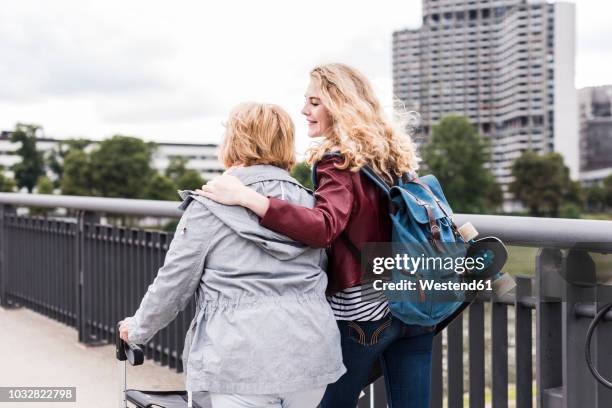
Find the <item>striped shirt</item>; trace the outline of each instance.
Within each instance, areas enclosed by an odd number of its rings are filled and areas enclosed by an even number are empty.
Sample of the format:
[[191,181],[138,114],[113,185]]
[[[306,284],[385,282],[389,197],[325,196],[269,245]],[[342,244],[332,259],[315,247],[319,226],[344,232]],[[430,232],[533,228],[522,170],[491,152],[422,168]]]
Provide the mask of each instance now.
[[370,321],[379,320],[387,316],[389,312],[388,301],[382,292],[373,288],[371,284],[364,284],[345,289],[329,297],[328,300],[332,308],[336,320],[365,321]]

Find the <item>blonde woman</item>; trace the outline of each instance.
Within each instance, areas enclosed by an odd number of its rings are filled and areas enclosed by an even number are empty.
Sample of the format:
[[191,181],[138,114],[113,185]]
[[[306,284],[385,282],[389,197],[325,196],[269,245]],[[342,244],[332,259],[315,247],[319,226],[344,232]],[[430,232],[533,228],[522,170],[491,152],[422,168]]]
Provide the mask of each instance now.
[[[327,385],[336,381],[346,371],[341,358],[340,334],[325,295],[327,283],[325,251],[308,247],[260,226],[256,216],[241,207],[223,205],[186,191],[182,206],[185,210],[162,267],[134,316],[123,322],[120,336],[127,341],[144,344],[159,330],[168,324],[196,292],[197,313],[188,331],[183,355],[188,391],[210,391],[213,408],[313,408],[319,403]],[[220,157],[226,167],[235,166],[234,177],[255,192],[306,208],[312,208],[315,200],[287,171],[294,165],[294,128],[290,117],[278,106],[249,103],[239,106],[230,115]]]
[[[390,315],[386,299],[381,294],[362,284],[358,252],[367,242],[389,242],[391,230],[387,197],[357,170],[367,163],[389,183],[402,174],[417,170],[417,156],[411,138],[401,128],[386,118],[367,78],[355,69],[341,63],[316,66],[310,73],[310,80],[302,113],[307,119],[309,137],[322,137],[321,141],[308,151],[308,163],[319,162],[316,175],[318,183],[315,208],[306,208],[275,197],[268,197],[245,187],[238,179],[230,175],[224,175],[203,186],[199,194],[224,204],[245,206],[260,217],[260,224],[312,247],[327,248],[330,256],[328,295],[341,333],[343,359],[348,371],[340,380],[328,387],[321,404],[323,408],[355,408],[361,390],[367,383],[372,368],[380,363],[385,379],[389,407],[428,407],[429,399],[432,334],[431,328],[407,325]],[[336,151],[341,157],[325,155]]]

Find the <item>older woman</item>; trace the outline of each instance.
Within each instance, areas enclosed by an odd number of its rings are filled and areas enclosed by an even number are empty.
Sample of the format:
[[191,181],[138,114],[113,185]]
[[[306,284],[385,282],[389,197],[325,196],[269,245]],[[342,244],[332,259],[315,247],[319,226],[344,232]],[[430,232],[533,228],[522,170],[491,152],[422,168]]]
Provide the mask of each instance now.
[[[313,249],[260,226],[256,216],[242,207],[222,205],[189,192],[183,194],[185,212],[179,223],[164,263],[133,317],[127,318],[121,326],[121,338],[136,343],[145,343],[160,329],[167,325],[186,305],[193,294],[197,295],[197,312],[187,333],[183,358],[185,363],[187,389],[191,391],[210,391],[213,407],[259,407],[312,408],[318,404],[327,385],[339,379],[346,370],[342,362],[339,330],[325,295],[327,284],[325,251]],[[294,126],[286,112],[274,105],[244,104],[235,109],[230,116],[220,156],[226,167],[234,166],[233,176],[258,193],[312,209],[315,198],[286,172],[294,163]]]

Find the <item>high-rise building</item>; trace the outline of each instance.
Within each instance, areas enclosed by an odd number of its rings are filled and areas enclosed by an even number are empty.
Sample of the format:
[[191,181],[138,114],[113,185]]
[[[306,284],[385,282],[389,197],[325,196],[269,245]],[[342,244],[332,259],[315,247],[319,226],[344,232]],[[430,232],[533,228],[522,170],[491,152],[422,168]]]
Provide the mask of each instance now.
[[579,171],[577,97],[574,83],[575,5],[571,3],[517,0],[423,0],[422,28],[396,31],[393,35],[393,63],[394,93],[408,109],[414,109],[422,115],[422,138],[426,140],[433,125],[446,115],[457,114],[466,116],[491,143],[490,169],[504,188],[512,181],[511,164],[525,150],[532,149],[538,152],[558,152],[562,154],[573,178],[577,180]]
[[612,85],[584,88],[579,90],[580,134],[580,179],[585,184],[591,184],[599,181],[612,173]]

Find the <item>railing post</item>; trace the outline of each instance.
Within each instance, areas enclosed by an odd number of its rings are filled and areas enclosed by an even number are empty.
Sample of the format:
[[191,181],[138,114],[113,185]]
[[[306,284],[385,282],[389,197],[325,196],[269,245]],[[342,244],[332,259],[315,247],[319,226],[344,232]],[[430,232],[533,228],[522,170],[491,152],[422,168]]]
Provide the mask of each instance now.
[[576,315],[576,306],[586,302],[593,303],[597,295],[595,265],[588,252],[580,250],[570,250],[565,256],[558,250],[542,249],[537,258],[538,299],[537,303],[538,379],[539,406],[543,408],[558,407],[568,408],[581,407],[597,407],[597,386],[587,367],[584,355],[584,342],[589,320]]
[[565,298],[562,304],[562,348],[563,396],[565,408],[583,407],[596,407],[596,381],[591,375],[586,364],[584,347],[586,333],[590,320],[576,316],[575,307],[580,302],[593,302],[596,295],[596,284],[594,263],[587,252],[570,250],[564,259],[562,272],[565,279]]
[[491,325],[492,333],[491,337],[492,367],[491,371],[492,379],[492,408],[508,408],[508,314],[507,305],[503,303],[497,296],[493,295],[491,307]]
[[463,358],[464,354],[463,345],[463,316],[459,315],[447,328],[447,378],[448,400],[449,406],[456,408],[463,408],[464,380],[464,371]]
[[532,308],[522,303],[532,297],[532,282],[531,277],[525,276],[517,276],[517,286],[515,298],[515,345],[516,351],[515,355],[516,369],[516,408],[532,408],[533,403],[532,390],[533,372],[532,359]]
[[477,300],[469,306],[469,379],[469,408],[485,408],[485,315],[484,302]]
[[443,404],[443,368],[443,344],[442,339],[444,332],[440,332],[433,338],[432,353],[431,375],[430,390],[431,388],[430,397],[430,401],[429,408],[442,408]]
[[78,333],[78,341],[86,344],[91,342],[90,328],[87,324],[87,313],[86,302],[90,300],[85,298],[86,273],[85,244],[85,237],[87,229],[87,224],[93,224],[99,222],[100,219],[99,214],[92,212],[79,210],[77,213],[77,226],[75,240],[75,255],[74,259],[75,263],[76,281],[76,309],[76,325]]
[[[611,342],[612,336],[612,322],[607,321],[600,324],[596,329],[594,337],[596,359],[597,369],[605,378],[612,379],[612,346]],[[612,406],[612,390],[597,382],[597,407],[608,407]],[[602,286],[597,287],[597,297],[596,310],[600,310],[604,305],[612,302],[612,286]]]
[[7,262],[8,253],[7,250],[6,245],[8,241],[8,234],[6,226],[6,216],[17,213],[15,209],[12,205],[1,204],[0,207],[0,307],[7,308],[13,307],[7,300],[8,284],[8,274],[9,274]]
[[563,286],[561,277],[562,255],[559,249],[541,248],[536,257],[536,378],[537,384],[538,408],[548,408],[562,404],[562,387],[563,383],[562,370],[562,351],[560,339],[562,335],[561,312],[561,295]]

